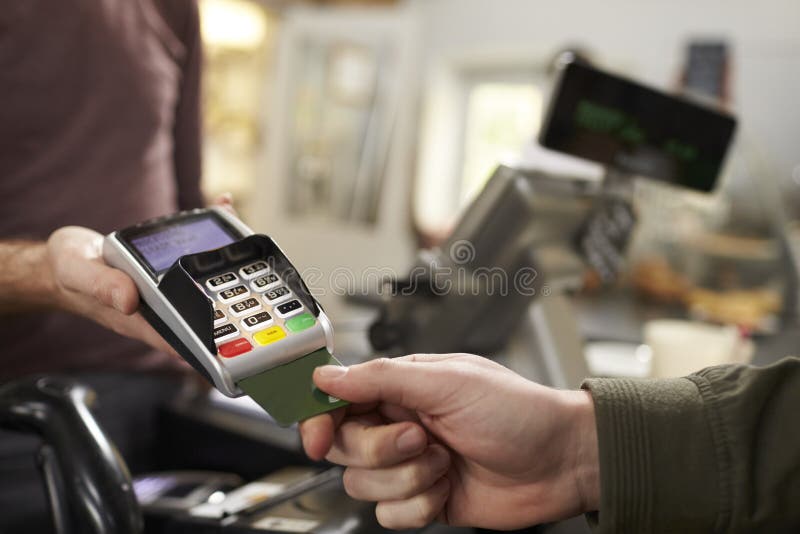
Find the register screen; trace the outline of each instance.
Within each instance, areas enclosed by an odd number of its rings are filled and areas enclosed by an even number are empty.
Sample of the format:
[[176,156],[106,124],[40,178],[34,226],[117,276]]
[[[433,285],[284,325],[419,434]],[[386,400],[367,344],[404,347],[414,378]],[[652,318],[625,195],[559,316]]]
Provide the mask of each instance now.
[[566,67],[552,103],[548,120],[540,136],[541,143],[546,147],[607,165],[625,172],[663,180],[677,185],[707,192],[713,191],[737,123],[731,115],[644,86],[630,80],[573,62]]
[[131,243],[156,273],[160,273],[167,269],[181,256],[215,249],[233,243],[235,239],[212,218],[201,218],[177,224],[160,229],[153,233],[131,239]]

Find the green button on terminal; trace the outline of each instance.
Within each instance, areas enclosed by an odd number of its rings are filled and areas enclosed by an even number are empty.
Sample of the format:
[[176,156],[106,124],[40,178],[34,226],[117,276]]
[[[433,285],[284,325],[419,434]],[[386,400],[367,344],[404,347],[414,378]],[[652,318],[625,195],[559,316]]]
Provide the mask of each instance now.
[[315,320],[314,316],[309,313],[304,313],[289,319],[285,323],[285,325],[288,330],[292,332],[298,332],[309,328],[315,324]]

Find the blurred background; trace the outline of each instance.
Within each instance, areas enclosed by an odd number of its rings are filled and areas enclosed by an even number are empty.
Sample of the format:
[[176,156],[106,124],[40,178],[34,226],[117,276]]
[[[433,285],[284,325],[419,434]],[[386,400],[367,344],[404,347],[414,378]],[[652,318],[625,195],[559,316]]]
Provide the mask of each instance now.
[[204,185],[207,196],[232,191],[241,214],[256,230],[273,235],[301,268],[318,268],[317,293],[322,302],[337,311],[346,305],[328,287],[336,269],[382,269],[402,275],[413,264],[416,248],[439,242],[500,161],[558,170],[590,178],[604,175],[599,165],[544,151],[535,142],[554,78],[554,63],[560,51],[571,49],[603,68],[670,92],[682,89],[693,43],[716,43],[725,48],[725,81],[715,98],[740,118],[736,142],[716,193],[702,196],[638,188],[637,199],[645,205],[630,254],[635,257],[627,272],[644,292],[663,299],[675,299],[675,282],[714,289],[762,286],[779,261],[780,245],[774,238],[773,205],[779,203],[789,223],[800,214],[800,108],[794,100],[800,92],[800,5],[793,0],[640,2],[634,1],[435,0],[359,1],[200,0],[203,34],[206,47]]
[[[204,133],[202,186],[209,201],[228,191],[242,220],[281,245],[333,322],[337,357],[347,365],[381,356],[434,352],[471,352],[497,360],[527,378],[557,388],[577,388],[586,377],[677,377],[719,363],[767,365],[796,352],[800,344],[800,8],[798,0],[556,0],[199,0],[205,55],[203,82]],[[349,499],[341,489],[341,471],[308,464],[295,428],[279,428],[253,400],[201,389],[170,403],[159,416],[159,468],[170,471],[140,475],[134,483],[147,518],[166,532],[377,532],[372,505]],[[587,533],[586,520],[579,518],[527,532]],[[471,534],[478,531],[432,526],[426,534]],[[700,167],[708,182],[690,181]],[[130,390],[140,399],[150,395],[135,385]],[[139,408],[123,396],[118,406]]]

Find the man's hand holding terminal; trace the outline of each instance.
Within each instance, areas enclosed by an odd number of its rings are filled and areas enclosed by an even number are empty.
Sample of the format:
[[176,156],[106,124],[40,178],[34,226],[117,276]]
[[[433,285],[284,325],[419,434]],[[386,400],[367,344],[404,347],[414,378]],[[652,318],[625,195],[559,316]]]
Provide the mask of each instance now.
[[[119,334],[142,341],[157,349],[177,357],[176,353],[162,337],[138,314],[139,294],[133,280],[125,273],[106,264],[102,252],[104,236],[94,230],[77,226],[67,226],[54,231],[45,242],[27,241],[0,241],[0,313],[17,313],[21,311],[37,309],[57,309],[86,317]],[[223,194],[213,204],[233,212],[231,195]]]
[[58,309],[89,318],[107,328],[125,336],[137,339],[165,352],[175,354],[173,350],[138,313],[139,297],[137,289],[128,275],[107,265],[102,256],[103,236],[91,229],[68,225],[52,233],[46,242],[20,241],[0,242],[0,287],[3,291],[0,297],[0,313],[18,313],[25,310],[46,309]]
[[511,529],[561,519],[599,508],[599,480],[598,451],[593,402],[589,393],[581,391],[559,391],[530,382],[495,362],[473,355],[451,354],[443,355],[413,355],[390,360],[382,359],[350,367],[327,366],[315,370],[314,381],[326,393],[354,403],[345,409],[311,418],[300,425],[305,450],[311,458],[328,460],[347,467],[344,477],[345,489],[353,498],[377,502],[376,514],[381,525],[396,529],[418,527],[436,520],[453,525],[465,525],[497,529]]

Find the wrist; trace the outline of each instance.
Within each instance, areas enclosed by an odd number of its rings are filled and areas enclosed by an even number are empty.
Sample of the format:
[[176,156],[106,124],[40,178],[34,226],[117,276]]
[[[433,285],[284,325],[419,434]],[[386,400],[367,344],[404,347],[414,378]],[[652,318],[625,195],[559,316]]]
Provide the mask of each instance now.
[[28,267],[28,271],[31,276],[32,283],[28,288],[29,302],[37,307],[60,308],[59,288],[54,275],[47,245],[46,243],[38,243],[25,249],[24,262]]
[[56,306],[55,289],[55,284],[48,258],[47,245],[41,242],[22,241],[3,243],[0,247],[0,264],[2,264],[2,273],[0,273],[0,285],[3,289],[0,298],[0,304],[3,311],[16,312]]
[[572,474],[577,492],[579,496],[581,509],[584,512],[598,511],[600,503],[600,478],[599,453],[597,432],[594,403],[590,391],[577,391],[575,395],[575,402],[572,421],[573,434],[571,440],[573,445],[571,448],[573,456],[572,462]]

